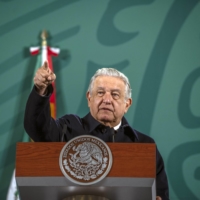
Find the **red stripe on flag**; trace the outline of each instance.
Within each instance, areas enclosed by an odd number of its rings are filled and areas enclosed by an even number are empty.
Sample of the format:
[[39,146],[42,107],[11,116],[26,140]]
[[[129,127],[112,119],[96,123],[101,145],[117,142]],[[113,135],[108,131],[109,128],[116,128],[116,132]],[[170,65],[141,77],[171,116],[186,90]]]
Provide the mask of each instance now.
[[39,54],[39,50],[34,50],[36,51],[30,51],[31,55],[35,55]]
[[47,47],[48,55],[54,56],[58,56],[59,52],[59,49],[57,48],[53,48]]
[[40,47],[30,47],[30,51],[31,55],[35,55],[39,54],[40,50]]

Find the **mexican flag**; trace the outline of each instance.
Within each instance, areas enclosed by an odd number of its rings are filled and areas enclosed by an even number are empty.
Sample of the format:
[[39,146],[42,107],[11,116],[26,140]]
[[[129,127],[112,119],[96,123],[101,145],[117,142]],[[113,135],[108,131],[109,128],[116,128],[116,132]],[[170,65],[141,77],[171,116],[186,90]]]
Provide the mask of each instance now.
[[[58,56],[60,49],[58,48],[54,48],[43,45],[40,49],[40,47],[31,47],[30,50],[31,55],[38,55],[37,58],[37,63],[35,67],[34,75],[38,68],[42,66],[46,60],[47,62],[48,60],[49,67],[53,72],[52,56]],[[15,170],[14,168],[13,174],[11,180],[10,186],[9,187],[7,196],[7,200],[20,200],[20,199],[19,195],[15,178]],[[53,84],[54,91],[50,98],[51,115],[55,120],[56,116],[56,92],[55,81]],[[24,133],[22,142],[30,142],[30,138],[29,138],[27,133],[25,131]],[[33,86],[32,84],[32,87],[30,88],[30,92]],[[31,79],[30,81],[32,81]]]

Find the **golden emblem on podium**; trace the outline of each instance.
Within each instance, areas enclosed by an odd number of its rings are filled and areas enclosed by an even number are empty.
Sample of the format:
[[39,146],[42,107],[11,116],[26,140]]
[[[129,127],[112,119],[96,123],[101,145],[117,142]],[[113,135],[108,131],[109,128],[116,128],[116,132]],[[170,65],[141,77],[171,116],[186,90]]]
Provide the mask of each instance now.
[[64,176],[72,182],[81,185],[91,185],[96,183],[100,181],[106,177],[110,170],[112,165],[112,161],[113,161],[111,152],[108,146],[105,142],[98,138],[93,136],[85,135],[83,136],[79,136],[71,140],[65,144],[61,151],[59,161],[60,168]]

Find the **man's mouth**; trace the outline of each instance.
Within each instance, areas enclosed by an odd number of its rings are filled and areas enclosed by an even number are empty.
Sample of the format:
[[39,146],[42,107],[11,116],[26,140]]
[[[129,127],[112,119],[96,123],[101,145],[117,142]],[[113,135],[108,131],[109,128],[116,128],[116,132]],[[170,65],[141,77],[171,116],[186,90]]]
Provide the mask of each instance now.
[[109,108],[101,108],[98,110],[103,110],[113,112],[113,110]]

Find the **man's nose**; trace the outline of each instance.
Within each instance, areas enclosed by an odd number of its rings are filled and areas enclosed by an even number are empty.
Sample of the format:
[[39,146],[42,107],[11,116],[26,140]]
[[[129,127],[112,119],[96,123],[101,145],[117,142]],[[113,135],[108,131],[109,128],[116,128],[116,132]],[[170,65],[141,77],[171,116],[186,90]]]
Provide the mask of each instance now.
[[112,97],[110,93],[108,92],[106,92],[103,97],[103,103],[110,104],[112,100]]

